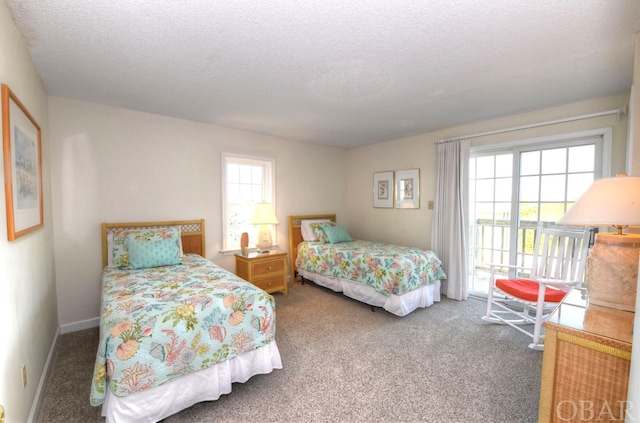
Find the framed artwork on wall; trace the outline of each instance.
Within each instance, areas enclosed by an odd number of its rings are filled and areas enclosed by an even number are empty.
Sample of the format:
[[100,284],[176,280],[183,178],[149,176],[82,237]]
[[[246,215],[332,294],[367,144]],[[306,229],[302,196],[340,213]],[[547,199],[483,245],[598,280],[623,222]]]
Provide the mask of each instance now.
[[374,185],[373,187],[374,207],[381,208],[393,208],[394,204],[394,197],[393,193],[394,183],[394,173],[392,170],[387,172],[380,172],[374,173]]
[[411,169],[409,170],[401,170],[395,172],[395,208],[412,209],[417,209],[420,207],[419,198],[420,189],[419,184],[419,169]]
[[42,172],[41,149],[41,129],[35,120],[24,106],[7,85],[2,84],[2,98],[3,142],[5,189],[7,216],[7,230],[8,240],[12,241],[44,226],[43,213]]

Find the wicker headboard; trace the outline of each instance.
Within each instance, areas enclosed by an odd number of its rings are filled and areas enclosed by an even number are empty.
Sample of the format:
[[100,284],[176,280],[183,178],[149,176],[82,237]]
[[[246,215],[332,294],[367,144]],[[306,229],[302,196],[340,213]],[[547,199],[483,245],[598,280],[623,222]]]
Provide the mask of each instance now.
[[157,222],[136,222],[114,223],[102,223],[102,251],[103,267],[108,264],[108,256],[107,235],[114,232],[115,230],[124,228],[131,229],[135,229],[154,228],[166,226],[180,226],[180,230],[183,250],[184,253],[194,253],[206,258],[204,218],[196,220],[165,221]]
[[336,219],[336,214],[318,214],[316,215],[312,215],[290,216],[289,221],[289,239],[290,243],[289,248],[290,254],[291,272],[292,280],[295,279],[296,270],[295,263],[297,256],[297,247],[299,243],[303,241],[301,230],[301,220],[322,219],[328,219],[335,223]]

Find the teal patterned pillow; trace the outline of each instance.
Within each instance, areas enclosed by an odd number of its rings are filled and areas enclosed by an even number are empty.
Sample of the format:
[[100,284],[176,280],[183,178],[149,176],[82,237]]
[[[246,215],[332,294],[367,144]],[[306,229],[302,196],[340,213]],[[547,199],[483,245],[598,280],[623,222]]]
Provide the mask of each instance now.
[[129,269],[138,269],[171,265],[182,264],[179,247],[175,239],[171,238],[156,240],[151,240],[139,239],[132,235],[128,235],[125,242],[127,247],[129,265],[128,266]]
[[352,239],[344,227],[340,226],[326,226],[323,228],[329,243],[333,244],[352,241]]
[[322,243],[327,243],[328,241],[324,228],[329,226],[333,226],[336,224],[333,222],[328,222],[326,223],[313,223],[310,225],[313,232],[317,240],[317,242]]
[[181,245],[180,230],[178,226],[170,226],[166,227],[162,227],[142,229],[119,229],[114,232],[113,237],[113,258],[112,263],[120,268],[125,269],[129,268],[129,260],[126,242],[126,237],[131,236],[138,240],[153,241],[168,239],[172,239],[177,244],[180,249],[180,256],[182,256]]

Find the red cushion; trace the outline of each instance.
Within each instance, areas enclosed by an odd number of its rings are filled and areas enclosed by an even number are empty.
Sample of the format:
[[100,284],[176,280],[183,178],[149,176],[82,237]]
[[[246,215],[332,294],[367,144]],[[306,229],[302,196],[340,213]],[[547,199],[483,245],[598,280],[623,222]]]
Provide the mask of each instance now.
[[[497,287],[507,293],[514,296],[525,300],[534,302],[538,300],[539,284],[531,280],[525,279],[496,279],[496,285]],[[551,287],[547,286],[545,292],[544,301],[557,303],[563,300],[567,292]]]

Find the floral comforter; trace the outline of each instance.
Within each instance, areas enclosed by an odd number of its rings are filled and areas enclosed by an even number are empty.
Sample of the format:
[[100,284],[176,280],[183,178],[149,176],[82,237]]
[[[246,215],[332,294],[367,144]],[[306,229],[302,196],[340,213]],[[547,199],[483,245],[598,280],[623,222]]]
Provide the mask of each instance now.
[[102,305],[100,325],[100,343],[98,348],[91,390],[91,404],[95,406],[104,403],[107,383],[115,396],[125,396],[146,390],[268,344],[275,339],[275,303],[272,296],[198,255],[188,255],[183,258],[183,264],[139,270],[121,270],[114,266],[105,267],[102,276]]
[[437,280],[447,279],[440,260],[433,252],[415,248],[358,240],[355,241],[333,244],[313,242],[303,242],[299,244],[297,253],[296,268],[328,276],[355,281],[371,286],[378,292],[385,295],[402,295],[417,288],[430,284]]

